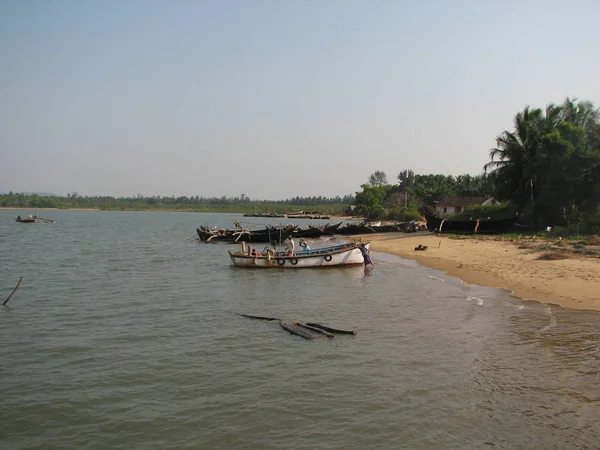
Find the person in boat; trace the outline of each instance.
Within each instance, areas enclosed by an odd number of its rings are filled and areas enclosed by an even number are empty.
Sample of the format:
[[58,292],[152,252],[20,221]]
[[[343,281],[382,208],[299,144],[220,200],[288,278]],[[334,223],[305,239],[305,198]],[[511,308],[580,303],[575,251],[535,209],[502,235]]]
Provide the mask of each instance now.
[[295,248],[295,243],[291,235],[288,238],[287,251],[288,249],[288,256],[294,256]]
[[307,251],[311,249],[310,248],[308,244],[305,239],[301,238],[299,242],[300,247],[302,247],[303,251]]
[[17,221],[21,221],[22,219],[20,215],[18,215],[17,220]]
[[254,257],[254,262],[256,265],[256,262],[258,258],[261,254],[258,250],[254,249],[253,248],[251,253]]
[[366,244],[361,244],[359,248],[362,254],[364,262],[365,267],[370,264],[374,267],[374,265],[370,257],[370,253],[368,249],[365,245]]

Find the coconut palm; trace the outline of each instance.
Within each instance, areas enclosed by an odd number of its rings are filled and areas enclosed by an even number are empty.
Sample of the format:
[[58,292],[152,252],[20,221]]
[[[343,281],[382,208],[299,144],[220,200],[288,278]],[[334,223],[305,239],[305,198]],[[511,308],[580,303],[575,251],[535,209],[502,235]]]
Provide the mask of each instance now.
[[[484,171],[490,174],[495,182],[499,197],[514,201],[521,208],[525,207],[528,202],[532,204],[535,202],[535,193],[537,176],[536,169],[537,158],[540,147],[542,134],[548,126],[541,109],[532,109],[528,106],[514,117],[514,132],[505,131],[496,138],[497,146],[490,151],[491,161],[484,166]],[[551,111],[551,117],[555,117],[552,109]]]

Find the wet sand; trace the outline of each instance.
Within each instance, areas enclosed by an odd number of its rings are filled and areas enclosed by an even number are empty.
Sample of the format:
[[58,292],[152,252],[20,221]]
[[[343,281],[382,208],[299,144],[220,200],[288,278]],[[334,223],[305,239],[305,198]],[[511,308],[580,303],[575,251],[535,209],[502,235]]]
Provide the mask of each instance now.
[[[518,296],[523,298],[562,305],[571,308],[600,310],[600,258],[572,255],[566,259],[554,260],[541,260],[537,258],[543,253],[533,248],[532,240],[504,240],[486,237],[479,238],[457,239],[429,234],[418,235],[401,233],[356,236],[364,241],[371,240],[371,250],[377,252],[385,252],[397,255],[403,258],[415,260],[422,265],[439,270],[461,279],[467,283],[490,287],[498,287],[510,289]],[[426,251],[414,251],[419,244],[427,247]],[[589,246],[590,249],[600,249],[600,246]]]

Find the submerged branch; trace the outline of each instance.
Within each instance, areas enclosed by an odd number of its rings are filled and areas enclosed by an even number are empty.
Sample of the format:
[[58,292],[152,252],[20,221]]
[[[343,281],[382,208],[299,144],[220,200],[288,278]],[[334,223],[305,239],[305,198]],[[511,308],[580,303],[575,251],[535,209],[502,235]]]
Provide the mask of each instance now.
[[20,286],[22,282],[23,278],[23,276],[21,276],[19,280],[19,281],[14,289],[4,302],[1,304],[4,306],[8,303],[11,298]]

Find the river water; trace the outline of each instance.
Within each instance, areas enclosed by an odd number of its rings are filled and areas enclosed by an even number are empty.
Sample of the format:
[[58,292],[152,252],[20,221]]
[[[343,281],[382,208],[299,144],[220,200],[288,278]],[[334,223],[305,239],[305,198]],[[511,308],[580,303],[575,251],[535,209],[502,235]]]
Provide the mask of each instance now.
[[[6,307],[0,307],[0,449],[191,449],[540,448],[599,448],[600,442],[600,314],[516,299],[503,290],[478,287],[390,255],[374,253],[375,270],[359,267],[321,270],[259,270],[232,268],[226,251],[237,246],[199,243],[194,232],[202,224],[229,226],[240,215],[144,212],[38,211],[57,223],[16,224],[13,219],[19,211],[0,211],[0,297],[6,298],[22,274],[25,282]],[[276,323],[243,318],[240,313],[316,322],[356,330],[357,335],[307,341],[284,332]]]

